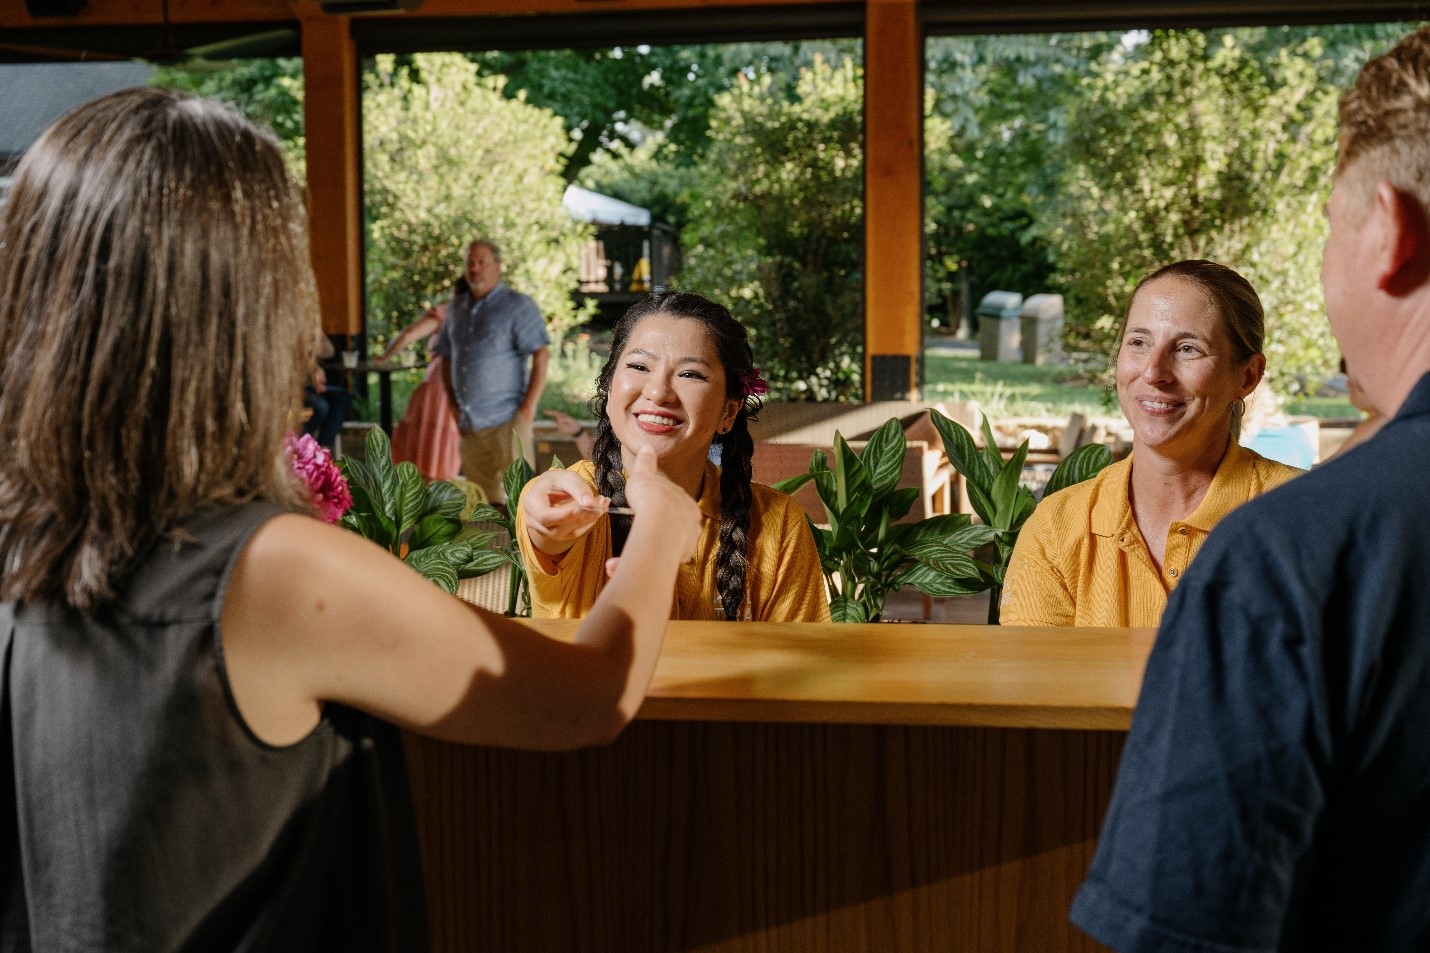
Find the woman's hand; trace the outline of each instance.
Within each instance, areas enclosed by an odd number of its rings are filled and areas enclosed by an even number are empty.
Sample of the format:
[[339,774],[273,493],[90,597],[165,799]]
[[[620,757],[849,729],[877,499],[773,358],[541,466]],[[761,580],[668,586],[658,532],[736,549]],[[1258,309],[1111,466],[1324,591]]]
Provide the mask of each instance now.
[[577,540],[584,535],[604,516],[609,505],[609,499],[598,495],[586,480],[574,473],[563,469],[551,469],[534,478],[523,491],[522,500],[525,526],[532,543],[538,550],[555,556],[564,552]]
[[646,527],[655,526],[679,555],[681,561],[689,559],[695,552],[701,531],[701,513],[693,498],[659,471],[656,452],[650,446],[642,446],[627,477],[626,490],[627,499],[636,513],[632,527],[633,534]]

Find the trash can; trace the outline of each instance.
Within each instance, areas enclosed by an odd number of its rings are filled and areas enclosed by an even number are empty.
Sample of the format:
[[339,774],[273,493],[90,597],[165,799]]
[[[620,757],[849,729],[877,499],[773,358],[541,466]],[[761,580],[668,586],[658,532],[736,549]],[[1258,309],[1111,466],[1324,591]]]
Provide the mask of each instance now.
[[1063,295],[1041,293],[1030,296],[1023,302],[1020,313],[1022,359],[1025,364],[1064,364],[1061,342],[1064,313]]
[[1020,333],[1019,316],[1023,298],[1019,292],[992,291],[983,298],[978,307],[980,354],[981,359],[987,361],[1017,361],[1019,357],[1019,343]]

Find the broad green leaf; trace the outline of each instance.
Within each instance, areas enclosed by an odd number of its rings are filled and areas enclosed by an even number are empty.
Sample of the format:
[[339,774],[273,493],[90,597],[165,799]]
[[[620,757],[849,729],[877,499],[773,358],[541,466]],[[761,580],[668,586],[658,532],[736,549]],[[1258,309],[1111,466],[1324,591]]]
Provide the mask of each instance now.
[[449,593],[455,594],[458,583],[457,567],[449,560],[441,547],[434,547],[409,554],[405,564]]
[[815,479],[815,473],[805,473],[778,481],[771,487],[783,493],[792,495],[809,482]]
[[550,465],[548,469],[562,470],[566,469],[559,457],[553,454]]
[[344,458],[338,463],[354,499],[354,509],[369,512],[383,509],[381,501],[383,488],[369,465],[357,458]]
[[864,607],[855,599],[846,595],[840,595],[831,600],[830,608],[832,620],[836,622],[847,623],[860,623],[868,621],[868,616]]
[[506,495],[509,512],[515,514],[523,488],[534,477],[534,472],[524,457],[520,439],[515,437],[516,457],[502,472],[502,484]]
[[962,579],[977,579],[980,575],[977,564],[969,554],[969,550],[950,547],[925,547],[918,557],[918,561],[947,576]]
[[942,539],[971,525],[971,518],[966,514],[943,514],[925,519],[910,527],[902,542],[904,546],[915,545],[926,539]]
[[458,572],[459,578],[472,578],[487,574],[508,563],[509,559],[507,553],[491,550],[477,550],[472,556],[461,568]]
[[897,520],[907,515],[920,496],[921,490],[917,487],[908,487],[893,491],[886,499],[884,506],[886,518],[891,521]]
[[966,428],[935,410],[930,410],[930,417],[942,439],[945,452],[952,464],[971,486],[977,486],[986,492],[991,486],[995,473],[989,470],[986,461],[980,453],[972,436]]
[[475,523],[482,522],[490,522],[505,525],[507,516],[489,504],[484,503],[475,507],[469,517],[469,522]]
[[410,552],[447,542],[455,538],[461,530],[462,525],[458,520],[437,514],[429,514],[421,519],[412,530],[408,542]]
[[902,474],[906,442],[899,418],[891,418],[877,429],[866,445],[860,458],[869,475],[871,485],[875,493],[889,492],[897,485]]
[[842,514],[847,507],[850,490],[850,483],[856,467],[862,469],[862,465],[841,434],[837,430],[834,439],[834,463],[833,470],[835,494],[834,503],[838,512]]
[[359,535],[390,551],[394,551],[397,540],[392,522],[381,511],[368,511],[354,514]]
[[465,493],[458,487],[446,481],[434,481],[426,486],[424,513],[459,518],[467,502]]
[[996,528],[1006,530],[1011,528],[1018,505],[1018,494],[1024,461],[1028,451],[1028,442],[1025,440],[1005,464],[995,480],[991,496],[995,511],[993,524]]
[[495,541],[499,538],[505,537],[505,533],[501,531],[482,530],[471,524],[463,526],[455,540],[464,542],[476,549],[490,548]]
[[986,590],[987,586],[984,580],[977,577],[968,578],[949,576],[923,564],[917,564],[901,577],[900,584],[915,587],[931,596],[938,597],[956,597],[975,594]]
[[992,429],[990,419],[985,413],[980,421],[984,438],[984,445],[981,451],[986,467],[986,471],[992,479],[996,479],[1003,466],[1002,452],[996,441],[996,437]]
[[397,532],[400,536],[416,524],[426,508],[426,492],[421,474],[415,464],[404,460],[396,466],[398,493],[395,507]]
[[1110,450],[1102,444],[1092,443],[1079,447],[1060,462],[1051,476],[1043,492],[1043,499],[1067,487],[1091,478],[1113,462]]
[[387,436],[379,426],[370,429],[365,441],[365,454],[366,462],[371,471],[375,483],[381,491],[372,499],[395,524],[398,519],[398,479],[391,455],[390,444]]

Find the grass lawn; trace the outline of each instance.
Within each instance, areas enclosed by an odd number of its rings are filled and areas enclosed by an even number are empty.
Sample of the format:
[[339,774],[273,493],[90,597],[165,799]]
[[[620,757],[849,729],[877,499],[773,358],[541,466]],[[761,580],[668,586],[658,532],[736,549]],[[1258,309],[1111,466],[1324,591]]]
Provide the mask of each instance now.
[[[1075,412],[1088,416],[1119,416],[1115,401],[1105,389],[1089,381],[1074,368],[1065,366],[1036,366],[1012,362],[986,362],[979,360],[976,351],[930,350],[926,351],[926,397],[931,400],[950,401],[974,400],[992,417],[1029,416],[1065,417]],[[1284,409],[1288,415],[1317,417],[1323,419],[1358,419],[1363,415],[1353,407],[1345,395],[1296,397],[1287,400]]]
[[1064,366],[1037,366],[1014,362],[987,362],[979,360],[976,351],[955,351],[931,349],[926,352],[925,399],[944,401],[975,400],[991,417],[1026,416],[1065,417],[1075,412],[1088,416],[1116,415],[1118,411],[1105,389],[1089,381],[1075,368]]

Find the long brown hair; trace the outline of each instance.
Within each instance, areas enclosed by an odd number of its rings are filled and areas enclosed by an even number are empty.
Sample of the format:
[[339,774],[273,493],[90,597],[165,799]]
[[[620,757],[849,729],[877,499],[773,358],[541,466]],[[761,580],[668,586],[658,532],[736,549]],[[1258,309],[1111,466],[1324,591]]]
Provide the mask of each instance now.
[[129,89],[95,100],[56,120],[21,159],[0,222],[0,447],[0,601],[58,600],[89,611],[113,597],[124,577],[159,539],[175,537],[184,518],[201,507],[266,499],[300,508],[303,502],[281,450],[318,334],[316,296],[307,257],[306,216],[276,142],[226,106],[167,89]]

